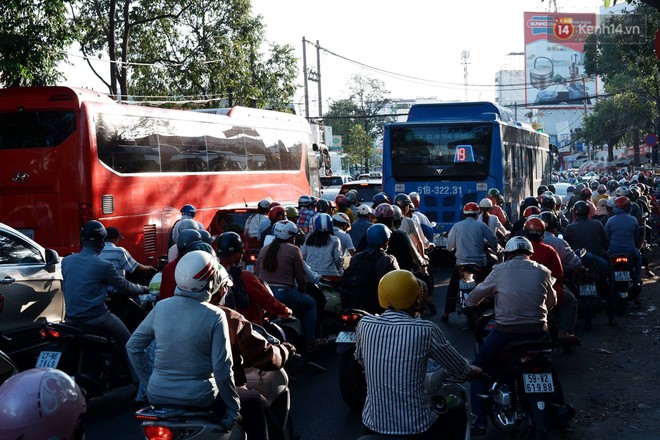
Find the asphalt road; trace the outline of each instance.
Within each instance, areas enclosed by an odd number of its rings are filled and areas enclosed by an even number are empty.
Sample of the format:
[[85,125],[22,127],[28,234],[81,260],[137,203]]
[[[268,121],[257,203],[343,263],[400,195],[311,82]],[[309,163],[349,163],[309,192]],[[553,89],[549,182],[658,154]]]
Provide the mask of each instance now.
[[[290,384],[292,395],[292,415],[295,433],[299,435],[305,440],[317,440],[356,439],[364,432],[360,420],[360,415],[350,410],[341,399],[339,388],[339,357],[332,345],[315,354],[310,363],[290,375]],[[108,440],[113,439],[136,440],[143,439],[139,423],[133,419],[133,412],[141,406],[131,400],[135,390],[129,389],[90,403],[86,435],[87,440]],[[557,355],[555,360],[563,385],[567,401],[571,403],[571,396],[580,392],[580,383],[588,373],[581,364],[579,349],[573,356]],[[472,332],[468,330],[465,317],[461,316],[451,315],[449,324],[439,324],[452,344],[468,359],[472,359],[474,355],[474,340]],[[439,311],[438,316],[430,317],[436,323],[443,308],[449,269],[435,269],[436,289],[434,301]],[[592,332],[581,334],[583,347],[598,344],[608,330],[603,316],[595,321]],[[486,440],[506,438],[490,426],[487,435],[479,438]],[[579,438],[574,434],[569,433],[568,438]]]

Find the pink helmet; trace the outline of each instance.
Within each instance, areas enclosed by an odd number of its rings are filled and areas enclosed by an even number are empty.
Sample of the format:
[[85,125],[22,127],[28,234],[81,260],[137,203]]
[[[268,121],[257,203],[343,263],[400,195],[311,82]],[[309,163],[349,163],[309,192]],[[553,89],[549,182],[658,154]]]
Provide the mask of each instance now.
[[0,411],[0,438],[32,438],[36,439],[57,438],[69,439],[80,438],[78,430],[82,429],[81,419],[86,410],[86,403],[82,391],[70,376],[56,369],[44,368],[35,368],[23,372],[8,379],[0,388],[0,400],[2,404]]

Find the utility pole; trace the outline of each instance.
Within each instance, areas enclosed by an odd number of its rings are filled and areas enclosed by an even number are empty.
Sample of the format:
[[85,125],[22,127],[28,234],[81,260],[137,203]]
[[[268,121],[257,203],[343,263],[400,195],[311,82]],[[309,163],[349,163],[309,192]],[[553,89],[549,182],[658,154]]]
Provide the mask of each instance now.
[[309,105],[308,84],[307,73],[306,50],[306,44],[305,46],[306,40],[304,36],[302,37],[303,55],[303,66],[304,86],[304,90],[305,112],[305,116],[309,121]]
[[307,41],[304,36],[302,40],[303,44],[303,60],[304,80],[305,106],[306,118],[309,119],[309,96],[308,81],[313,81],[318,83],[319,117],[322,117],[322,104],[320,72],[320,45],[318,40],[316,41],[317,57],[317,65],[316,70],[312,69],[307,70],[306,51],[305,43],[314,44],[309,41]]
[[321,83],[321,79],[320,56],[320,47],[319,40],[316,40],[317,58],[317,72],[318,94],[319,116],[320,117],[322,117],[322,102]]
[[465,100],[467,103],[468,99],[468,68],[470,53],[471,52],[467,50],[463,50],[461,53],[461,63],[462,63],[464,67],[464,71],[465,93]]

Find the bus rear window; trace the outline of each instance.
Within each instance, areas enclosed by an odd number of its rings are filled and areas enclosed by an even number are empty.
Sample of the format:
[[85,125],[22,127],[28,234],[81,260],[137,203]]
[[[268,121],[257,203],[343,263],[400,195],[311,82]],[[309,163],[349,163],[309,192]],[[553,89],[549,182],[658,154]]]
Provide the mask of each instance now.
[[56,147],[76,131],[76,120],[74,111],[60,110],[45,110],[43,111],[23,111],[0,114],[0,150]]
[[473,123],[462,123],[458,124],[442,124],[390,126],[390,137],[392,172],[394,178],[403,180],[407,179],[426,180],[435,178],[460,180],[465,179],[474,180],[485,179],[489,173],[489,162],[492,138],[493,124]]

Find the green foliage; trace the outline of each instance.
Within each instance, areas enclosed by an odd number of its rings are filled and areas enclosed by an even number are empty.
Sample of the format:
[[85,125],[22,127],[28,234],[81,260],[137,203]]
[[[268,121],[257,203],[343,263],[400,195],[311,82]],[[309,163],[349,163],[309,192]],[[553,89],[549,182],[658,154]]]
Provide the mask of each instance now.
[[[585,119],[585,128],[583,134],[586,141],[598,144],[607,142],[609,147],[608,156],[612,160],[612,147],[629,133],[631,140],[638,138],[640,132],[660,131],[660,75],[659,64],[653,49],[655,32],[660,24],[660,12],[651,6],[637,2],[637,7],[634,12],[608,16],[607,23],[616,26],[630,25],[634,16],[643,18],[645,34],[632,45],[630,36],[603,33],[590,35],[585,46],[585,72],[590,75],[598,75],[604,79],[605,83],[606,96],[600,99],[594,108],[594,113]],[[632,142],[637,149],[637,140]]]
[[[382,135],[385,123],[391,121],[391,117],[382,115],[383,111],[392,103],[388,96],[389,92],[382,81],[363,75],[352,75],[347,85],[350,93],[349,97],[333,102],[324,116],[324,123],[333,127],[333,134],[338,135],[347,140],[343,147],[344,151],[349,157],[352,163],[359,164],[364,163],[368,170],[370,158],[375,155],[374,141]],[[369,138],[368,143],[362,133]],[[357,131],[359,126],[362,131]]]
[[[269,57],[259,53],[265,36],[260,16],[251,16],[249,0],[190,0],[186,2],[175,0],[82,0],[76,21],[83,31],[82,48],[86,55],[106,55],[113,61],[110,70],[110,80],[106,83],[111,93],[124,99],[129,95],[154,97],[175,95],[194,104],[198,98],[212,107],[240,105],[285,109],[290,102],[295,91],[296,63],[291,46],[270,45]],[[100,79],[104,76],[95,72]]]
[[75,30],[67,19],[66,14],[69,0],[3,0],[0,4],[0,85],[9,87],[53,85],[63,76],[57,69],[58,64],[67,58],[66,50],[75,36]]

